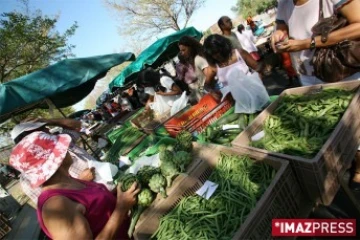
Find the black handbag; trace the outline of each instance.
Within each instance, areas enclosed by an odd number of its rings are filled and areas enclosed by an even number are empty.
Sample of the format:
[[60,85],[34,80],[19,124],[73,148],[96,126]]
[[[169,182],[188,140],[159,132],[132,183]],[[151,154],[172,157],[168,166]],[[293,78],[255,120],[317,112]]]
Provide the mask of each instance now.
[[[325,82],[338,82],[355,73],[360,71],[360,41],[345,40],[343,41],[331,46],[322,48],[316,48],[312,61],[315,76]],[[327,41],[329,33],[344,27],[348,25],[347,19],[340,14],[334,14],[330,17],[326,18],[323,17],[323,11],[322,4],[323,0],[319,0],[320,3],[319,20],[312,28],[313,36],[321,36],[321,40],[324,44]]]

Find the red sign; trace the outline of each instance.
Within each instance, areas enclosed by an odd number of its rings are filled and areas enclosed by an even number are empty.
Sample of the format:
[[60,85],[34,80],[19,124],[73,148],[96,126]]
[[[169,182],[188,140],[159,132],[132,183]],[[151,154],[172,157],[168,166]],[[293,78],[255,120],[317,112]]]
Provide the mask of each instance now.
[[341,237],[350,236],[356,236],[356,219],[272,219],[272,236],[276,237],[289,236],[343,236]]

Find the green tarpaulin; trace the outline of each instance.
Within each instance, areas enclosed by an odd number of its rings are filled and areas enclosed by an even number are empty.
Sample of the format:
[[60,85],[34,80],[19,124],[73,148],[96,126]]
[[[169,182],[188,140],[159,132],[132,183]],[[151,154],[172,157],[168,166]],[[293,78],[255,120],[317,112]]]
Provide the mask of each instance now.
[[0,122],[6,120],[13,113],[17,113],[29,109],[33,105],[42,101],[48,97],[57,107],[65,107],[70,106],[78,102],[91,92],[97,80],[105,75],[109,69],[126,61],[134,60],[135,56],[131,53],[123,53],[119,54],[112,54],[97,56],[86,58],[69,59],[63,60],[44,69],[32,73],[6,83],[0,85]]
[[160,66],[165,62],[173,58],[177,55],[179,51],[178,44],[177,44],[181,37],[186,36],[191,36],[199,40],[201,39],[202,33],[197,30],[193,27],[189,27],[180,31],[178,31],[170,35],[157,40],[157,41],[147,48],[138,56],[136,60],[129,65],[108,85],[111,90],[115,87],[122,87],[123,85],[135,80],[139,72],[149,66],[156,68]]

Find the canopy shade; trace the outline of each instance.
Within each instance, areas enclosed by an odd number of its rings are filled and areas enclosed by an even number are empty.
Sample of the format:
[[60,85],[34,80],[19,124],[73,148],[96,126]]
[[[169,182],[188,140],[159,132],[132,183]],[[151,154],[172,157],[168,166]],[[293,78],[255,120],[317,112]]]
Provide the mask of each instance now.
[[147,67],[151,67],[156,68],[160,67],[163,63],[175,57],[179,53],[178,42],[182,36],[191,36],[199,40],[201,39],[202,33],[197,30],[193,27],[189,27],[157,40],[157,41],[144,50],[140,54],[135,61],[130,64],[109,84],[109,88],[113,91],[113,87],[121,87],[130,82],[135,81],[139,72]]
[[[70,106],[80,101],[91,92],[94,87],[97,80],[105,75],[109,69],[126,61],[132,61],[136,58],[133,53],[128,52],[126,53],[104,55],[85,58],[69,59],[63,60],[48,67],[0,85],[0,123],[8,118],[13,114],[22,112],[30,109],[47,98],[48,98],[58,107],[65,107]],[[46,104],[41,106],[47,108]]]

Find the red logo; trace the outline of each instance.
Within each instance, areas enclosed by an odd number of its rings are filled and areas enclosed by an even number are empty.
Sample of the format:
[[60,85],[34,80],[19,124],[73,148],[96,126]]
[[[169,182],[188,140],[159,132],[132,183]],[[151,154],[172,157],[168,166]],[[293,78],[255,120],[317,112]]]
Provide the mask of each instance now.
[[272,219],[272,236],[276,237],[287,236],[350,236],[356,236],[356,219]]

